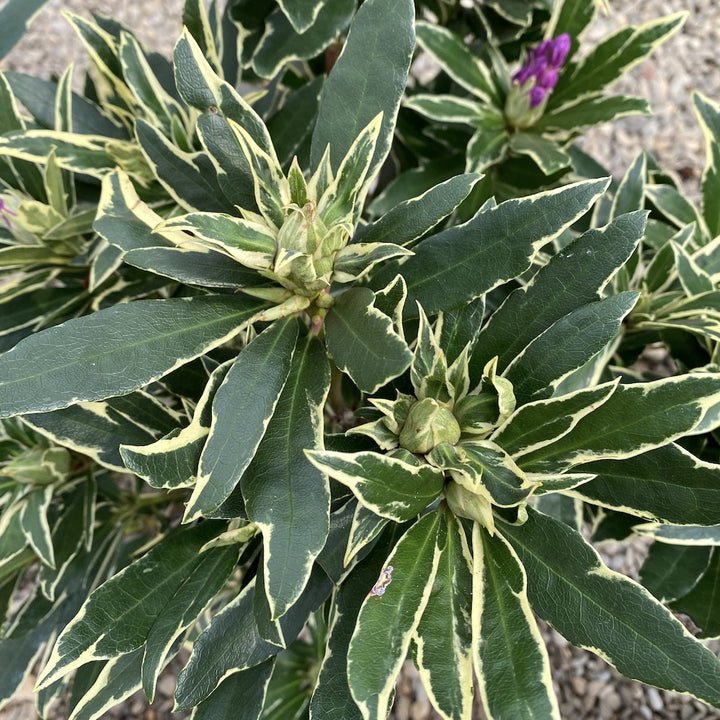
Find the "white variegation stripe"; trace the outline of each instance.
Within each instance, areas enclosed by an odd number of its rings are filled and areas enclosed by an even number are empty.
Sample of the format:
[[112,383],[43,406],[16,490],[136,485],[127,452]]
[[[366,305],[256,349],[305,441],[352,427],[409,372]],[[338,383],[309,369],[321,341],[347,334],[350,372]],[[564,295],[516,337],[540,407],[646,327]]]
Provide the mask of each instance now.
[[365,506],[358,502],[353,517],[343,561],[343,565],[347,567],[358,552],[369,543],[373,541],[389,521],[364,507]]
[[421,482],[436,478],[442,478],[442,473],[426,464],[412,465],[401,460],[376,453],[367,452],[347,453],[331,451],[305,451],[306,455],[318,469],[350,488],[358,499],[367,509],[380,516],[398,522],[404,522],[412,500],[417,500],[417,493],[407,494],[407,500],[399,499],[397,488],[388,488],[388,497],[396,497],[381,503],[369,501],[363,492],[363,484],[368,481],[361,460],[370,458],[390,469],[395,469],[407,477],[412,477]]
[[532,473],[530,472],[526,474],[529,482],[540,483],[534,492],[534,496],[540,496],[544,494],[571,490],[581,485],[594,479],[597,475],[588,473],[575,473],[553,474],[548,475],[541,473]]
[[[454,709],[452,715],[445,713],[439,701],[431,673],[425,666],[426,647],[423,638],[416,632],[413,637],[417,649],[416,662],[418,672],[434,709],[446,720],[470,720],[472,712],[473,678],[473,666],[472,645],[465,649],[458,643],[460,627],[465,631],[472,623],[472,616],[458,611],[456,607],[447,608],[452,613],[454,660],[446,669],[459,677],[458,686],[468,691],[462,695],[462,705]],[[464,530],[456,518],[449,521],[448,533],[454,533],[456,542],[460,543],[461,553],[465,563],[465,569],[471,576],[473,567],[473,559]],[[454,574],[450,579],[454,588],[457,584],[456,579],[460,568],[453,567]],[[434,650],[431,646],[428,650],[431,656]]]
[[[157,213],[141,200],[128,174],[120,169],[115,169],[103,181],[100,199],[98,206],[96,220],[100,220],[105,216],[114,216],[116,209],[122,212],[127,212],[133,215],[152,232],[177,245],[181,245],[187,238],[182,232],[171,230],[165,230],[162,226],[165,219]],[[112,236],[108,237],[99,232],[109,244],[114,244]],[[130,249],[115,245],[122,250]]]
[[[211,405],[214,395],[226,374],[234,362],[234,358],[220,365],[214,370],[199,399],[189,425],[182,429],[179,433],[164,437],[147,446],[120,445],[121,456],[125,450],[135,455],[150,457],[154,455],[171,455],[175,452],[198,440],[208,436],[211,424]],[[154,487],[179,487],[176,485],[157,485],[155,479],[142,475],[138,475]],[[187,487],[192,487],[195,481],[194,477],[188,482]]]
[[499,126],[503,123],[502,117],[497,111],[493,112],[484,111],[485,106],[478,102],[473,100],[452,95],[437,95],[418,93],[405,100],[404,106],[417,112],[428,118],[439,122],[464,123],[473,125],[480,124],[491,116],[497,118]]
[[[720,201],[715,197],[720,189],[720,168],[718,164],[720,160],[720,105],[696,90],[693,94],[693,107],[701,127],[705,141],[706,163],[701,178],[701,187],[703,196],[704,214],[708,224],[711,236],[716,235],[720,238]],[[714,207],[707,207],[714,202]],[[712,217],[709,212],[715,213]]]
[[[102,717],[104,713],[141,688],[139,679],[128,682],[129,668],[139,663],[140,651],[137,651],[111,659],[105,664],[97,678],[76,704],[67,720],[95,720]],[[118,675],[122,676],[124,683],[120,683]]]
[[229,124],[239,144],[252,173],[256,199],[261,213],[268,223],[278,229],[282,226],[285,215],[285,210],[291,203],[291,196],[289,184],[282,170],[272,143],[267,151],[259,146],[248,131],[232,119],[228,119]]
[[[43,488],[34,490],[22,506],[20,517],[23,532],[28,542],[43,562],[51,568],[55,568],[55,560],[51,530],[47,518],[47,512],[53,497],[55,487],[50,484]],[[29,503],[31,497],[39,498],[40,502]],[[38,538],[36,530],[41,534]]]
[[330,225],[352,218],[351,222],[353,226],[357,224],[368,188],[374,177],[367,177],[382,126],[383,114],[381,111],[365,126],[349,148],[332,181],[317,200],[318,212],[325,222]]
[[[0,137],[0,150],[3,155],[38,163],[45,163],[52,143],[55,148],[57,164],[64,169],[85,173],[101,178],[110,173],[115,168],[107,152],[108,137],[76,134],[67,132],[33,129]],[[73,149],[89,151],[99,160],[104,160],[101,164],[90,165],[77,162],[77,157],[73,160]],[[41,141],[42,152],[32,149],[34,141]]]
[[[169,95],[162,86],[150,66],[138,40],[132,35],[128,33],[122,33],[118,52],[118,56],[123,68],[125,78],[128,79],[128,87],[134,97],[136,102],[144,108],[147,113],[155,119],[155,124],[164,125],[169,131],[172,117],[182,118],[186,127],[189,123],[186,114],[174,98]],[[158,114],[145,100],[142,92],[138,90],[131,78],[136,71],[142,75],[142,82],[150,86],[151,91],[164,112],[164,117]]]
[[[107,101],[112,99],[106,88],[111,88],[113,93],[119,98],[132,110],[135,106],[135,99],[123,79],[119,78],[111,71],[87,36],[92,35],[102,42],[114,56],[118,58],[118,47],[114,37],[96,24],[77,14],[67,11],[62,11],[63,15],[73,27],[82,41],[100,76],[106,83],[98,82],[99,77],[95,79],[95,87],[102,100]],[[101,105],[106,106],[106,102],[100,102]]]
[[720,546],[720,525],[707,526],[691,525],[674,525],[655,522],[651,523],[645,523],[633,526],[633,531],[641,535],[650,537],[657,541],[669,544],[699,546]]

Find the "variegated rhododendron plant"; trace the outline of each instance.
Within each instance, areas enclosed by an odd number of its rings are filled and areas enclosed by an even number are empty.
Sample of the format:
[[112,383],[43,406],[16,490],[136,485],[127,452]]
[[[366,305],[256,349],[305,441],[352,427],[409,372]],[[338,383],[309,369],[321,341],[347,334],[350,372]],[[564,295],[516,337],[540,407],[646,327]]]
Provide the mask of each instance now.
[[[198,720],[383,720],[390,714],[402,663],[415,662],[431,703],[443,719],[471,720],[474,703],[496,720],[559,720],[560,713],[537,617],[637,680],[720,706],[720,660],[703,642],[719,635],[720,419],[720,104],[697,93],[693,99],[709,150],[698,203],[687,201],[650,156],[641,151],[619,183],[574,142],[583,127],[650,110],[645,99],[609,94],[612,83],[682,26],[683,15],[626,28],[588,48],[583,38],[597,4],[570,0],[467,4],[458,0],[213,1],[185,0],[182,31],[170,60],[154,52],[114,18],[67,16],[88,50],[90,68],[78,84],[71,67],[56,81],[0,70],[0,705],[11,701],[31,675],[40,716],[91,720],[141,689],[151,703],[161,673],[173,658],[182,658],[174,707]],[[653,539],[639,582],[607,568],[593,545],[638,535]],[[0,11],[0,57],[11,46],[37,3],[10,0]],[[665,349],[669,372],[655,374],[637,361],[649,345]],[[698,629],[692,636],[673,613],[689,615]]]

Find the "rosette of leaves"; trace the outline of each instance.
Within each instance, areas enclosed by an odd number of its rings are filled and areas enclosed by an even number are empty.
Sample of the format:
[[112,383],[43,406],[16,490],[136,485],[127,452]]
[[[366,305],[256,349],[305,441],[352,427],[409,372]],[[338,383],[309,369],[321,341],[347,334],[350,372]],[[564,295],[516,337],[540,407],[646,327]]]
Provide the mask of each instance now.
[[[717,210],[720,187],[715,170],[720,156],[720,108],[706,97],[696,93],[693,102],[706,138],[707,158],[701,181],[701,200],[699,208],[683,196],[669,177],[663,173],[651,157],[640,153],[617,188],[612,199],[608,198],[598,206],[595,221],[644,206],[651,210],[647,233],[635,254],[614,280],[616,290],[636,289],[641,293],[638,303],[628,316],[613,372],[637,379],[641,376],[632,367],[648,344],[663,348],[678,373],[717,368],[718,329],[717,287],[719,278],[716,265],[718,233]],[[656,596],[693,619],[702,637],[715,636],[718,631],[713,619],[718,602],[710,588],[717,584],[718,572],[713,552],[715,540],[713,529],[640,523],[638,518],[607,510],[594,517],[595,536],[622,538],[635,531],[655,538],[641,572],[641,580]],[[717,433],[711,422],[701,424],[684,444],[704,462],[717,462]],[[677,572],[666,572],[663,568],[676,568]]]
[[[463,158],[466,171],[484,171],[494,168],[486,195],[516,196],[528,182],[533,186],[551,185],[572,169],[573,163],[567,147],[583,128],[632,114],[650,114],[646,100],[636,97],[607,95],[606,90],[628,70],[646,57],[682,25],[684,14],[674,15],[635,27],[627,27],[601,41],[580,59],[575,59],[582,39],[596,12],[596,3],[585,3],[580,10],[575,2],[556,2],[542,36],[547,40],[567,34],[571,37],[569,56],[557,73],[557,82],[537,112],[526,112],[522,121],[516,117],[519,97],[525,92],[511,73],[509,64],[517,59],[512,47],[503,46],[493,37],[478,45],[478,54],[451,30],[430,22],[418,22],[418,45],[441,72],[426,85],[419,83],[404,102],[404,107],[421,115],[428,123],[420,125],[407,118],[403,126],[403,139],[409,146],[426,154],[429,161],[427,171],[442,172],[432,161],[434,157],[447,157],[449,150]],[[538,44],[538,37],[529,32],[524,41],[525,48]]]
[[409,250],[392,243],[355,243],[349,246],[372,177],[366,177],[373,156],[382,119],[380,114],[356,138],[335,173],[330,164],[330,145],[325,151],[318,167],[307,182],[295,159],[285,177],[268,133],[263,134],[261,148],[239,124],[231,125],[248,163],[252,169],[258,213],[242,210],[242,218],[210,213],[194,213],[170,219],[154,230],[161,233],[166,229],[186,232],[194,243],[208,245],[272,282],[270,286],[245,288],[245,292],[278,303],[277,307],[263,317],[282,316],[310,308],[311,315],[325,310],[334,303],[329,294],[330,284],[352,282],[368,272],[378,262],[395,256],[410,254]]
[[[1,143],[4,154],[33,161],[44,162],[54,147],[58,164],[64,169],[101,179],[116,167],[121,167],[143,185],[151,184],[157,178],[164,181],[162,157],[168,146],[185,158],[188,166],[202,165],[194,135],[195,116],[192,110],[184,104],[175,87],[172,66],[165,57],[146,48],[131,30],[112,18],[95,14],[91,20],[66,12],[66,18],[85,46],[89,62],[82,95],[67,90],[68,109],[66,122],[58,124],[53,113],[56,95],[64,88],[61,84],[14,72],[5,73],[14,93],[32,115],[36,125],[24,132],[7,135]],[[215,48],[224,42],[222,24],[211,28],[211,20],[204,4],[195,0],[184,2],[183,18],[190,31],[198,35],[207,59],[222,73],[222,61]],[[232,75],[231,82],[239,81],[239,76]],[[230,53],[233,43],[227,43]]]
[[[87,182],[88,178],[63,169],[54,145],[42,162],[20,159],[0,150],[0,305],[2,312],[0,347],[7,350],[30,333],[123,298],[129,299],[157,292],[170,282],[129,267],[116,274],[118,254],[100,243],[91,228],[95,216],[98,189]],[[20,114],[15,97],[5,76],[0,73],[0,93],[5,110],[2,129],[6,136],[27,134],[29,121]],[[69,72],[61,78],[54,100],[55,121],[58,127],[71,127],[73,114]]]
[[[0,702],[4,704],[12,697],[47,647],[48,640],[61,631],[82,605],[91,590],[129,562],[133,552],[153,537],[167,531],[167,518],[150,512],[154,502],[167,503],[170,498],[148,497],[138,502],[140,485],[128,484],[122,489],[110,473],[87,456],[57,444],[24,422],[15,419],[3,421],[0,436],[0,486],[2,490],[0,525],[0,614],[3,628],[0,650],[4,671],[0,680]],[[68,693],[68,682],[62,682],[36,697],[38,712],[44,716],[60,693]],[[81,677],[75,677],[76,698],[69,703],[72,708],[82,696],[84,684],[89,689],[102,669],[97,664]]]
[[[573,388],[573,377],[583,377],[584,365],[603,353],[637,299],[636,293],[599,297],[600,292],[634,252],[644,231],[644,214],[633,213],[579,237],[485,318],[483,301],[441,315],[433,327],[421,313],[409,380],[412,393],[398,389],[395,399],[373,398],[369,420],[348,433],[372,438],[380,450],[308,450],[312,462],[353,493],[344,510],[351,517],[343,562],[372,557],[375,577],[363,559],[344,581],[337,622],[330,625],[329,649],[313,700],[321,708],[328,697],[351,696],[364,719],[386,717],[397,674],[408,652],[416,663],[434,706],[444,717],[469,717],[475,671],[486,710],[491,717],[559,717],[547,657],[533,617],[533,611],[575,644],[595,650],[626,674],[647,683],[686,692],[718,705],[717,657],[692,637],[661,603],[637,583],[609,570],[582,537],[577,502],[625,513],[670,528],[688,524],[708,536],[715,531],[719,466],[701,461],[676,442],[709,423],[714,425],[720,382],[718,374],[699,373],[644,383],[619,384],[617,379]],[[591,318],[607,327],[593,350],[588,347],[571,361],[578,326],[587,344]],[[366,589],[351,599],[345,592],[363,577]],[[548,304],[547,288],[559,285],[566,291]],[[393,547],[383,553],[383,539]]]
[[707,159],[701,182],[701,202],[698,208],[680,192],[671,179],[662,173],[652,159],[641,153],[627,172],[616,193],[610,212],[620,212],[644,206],[651,210],[652,225],[645,249],[618,279],[621,288],[635,287],[641,291],[640,301],[629,318],[626,337],[622,349],[629,360],[648,343],[661,341],[680,368],[693,368],[718,363],[717,349],[720,338],[718,323],[718,282],[717,251],[720,235],[718,204],[720,185],[716,169],[720,156],[720,107],[706,97],[695,93],[693,100],[706,139]]

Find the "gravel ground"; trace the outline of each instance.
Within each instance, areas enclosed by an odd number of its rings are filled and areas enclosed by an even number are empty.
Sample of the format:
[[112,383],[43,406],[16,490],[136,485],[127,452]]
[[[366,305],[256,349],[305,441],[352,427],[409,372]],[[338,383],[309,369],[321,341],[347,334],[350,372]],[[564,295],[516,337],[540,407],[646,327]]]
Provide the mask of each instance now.
[[[716,0],[610,0],[611,14],[598,20],[587,37],[592,41],[625,24],[645,22],[677,11],[688,11],[687,23],[648,61],[638,66],[614,87],[615,92],[637,94],[648,98],[655,114],[649,118],[629,118],[587,132],[581,144],[619,179],[639,151],[651,151],[664,169],[674,175],[684,190],[692,197],[698,197],[699,178],[704,164],[704,141],[691,103],[691,93],[697,89],[716,101],[720,100],[720,61],[716,52],[720,42],[720,2]],[[720,712],[687,697],[661,691],[627,680],[596,656],[572,647],[555,631],[543,626],[563,720],[720,720]],[[153,49],[169,54],[180,29],[181,0],[155,0],[134,4],[118,0],[50,0],[23,41],[0,64],[0,69],[25,71],[47,78],[62,71],[70,61],[81,67],[85,61],[82,47],[61,15],[61,9],[87,16],[91,11],[111,15],[128,24]],[[104,717],[109,719],[172,720],[187,716],[172,713],[173,666],[160,681],[157,701],[149,708],[140,692]],[[408,662],[399,683],[399,691],[393,714],[395,720],[432,720],[439,717],[430,707],[416,671]],[[628,545],[605,544],[600,548],[611,568],[635,577],[647,547],[640,542]],[[35,720],[29,681],[17,700],[0,713],[0,720]],[[474,720],[484,720],[485,716],[477,707]],[[65,718],[61,708],[54,720]],[[7,0],[0,0],[1,9]]]

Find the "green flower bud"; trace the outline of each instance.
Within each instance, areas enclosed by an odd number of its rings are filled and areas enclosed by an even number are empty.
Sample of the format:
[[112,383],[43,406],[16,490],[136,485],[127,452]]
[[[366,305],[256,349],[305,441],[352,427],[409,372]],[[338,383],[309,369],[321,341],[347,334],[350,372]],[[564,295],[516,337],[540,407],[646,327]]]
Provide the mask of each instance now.
[[338,223],[329,228],[318,214],[315,203],[310,201],[301,207],[295,203],[286,208],[286,218],[277,235],[277,253],[271,274],[280,284],[298,294],[311,297],[322,291],[330,284],[335,257],[338,251],[346,245],[351,235],[351,229],[346,223]]
[[484,493],[474,493],[456,482],[450,481],[445,488],[444,494],[449,507],[456,516],[471,519],[487,529],[490,534],[494,534],[495,527],[491,501]]
[[313,236],[312,220],[314,213],[314,206],[309,203],[302,207],[292,205],[286,209],[286,216],[282,226],[278,232],[277,239],[278,248],[282,250],[293,250],[303,253],[312,253],[316,248]]
[[411,452],[418,454],[427,454],[436,446],[441,443],[455,444],[460,438],[461,433],[459,424],[450,410],[433,398],[426,398],[415,403],[411,408],[399,436],[400,445]]

